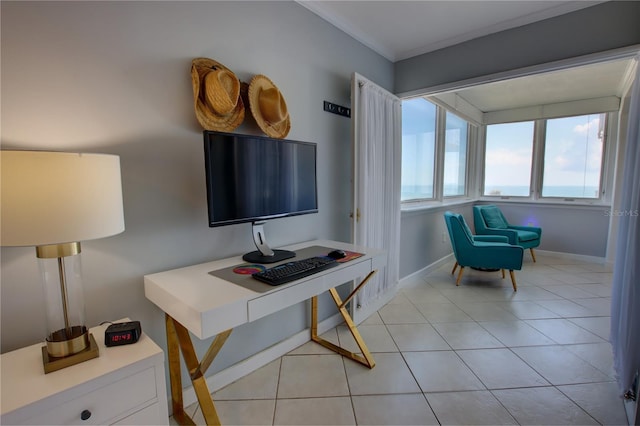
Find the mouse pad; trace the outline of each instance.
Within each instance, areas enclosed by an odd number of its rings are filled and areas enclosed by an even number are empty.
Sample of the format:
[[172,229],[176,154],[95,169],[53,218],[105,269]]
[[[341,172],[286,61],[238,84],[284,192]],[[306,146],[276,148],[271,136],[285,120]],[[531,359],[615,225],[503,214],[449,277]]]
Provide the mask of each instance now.
[[349,261],[360,257],[364,255],[362,253],[347,251],[345,249],[345,253],[346,255],[344,258],[340,259],[337,260],[338,263],[344,263]]
[[[296,257],[271,264],[259,264],[245,263],[209,272],[209,274],[253,291],[261,293],[269,291],[275,288],[275,287],[252,278],[251,274],[260,270],[272,267],[292,261],[318,256],[325,256],[335,249],[321,246],[311,246],[296,251]],[[345,251],[346,255],[344,258],[337,260],[338,263],[344,263],[362,256],[364,254],[350,251]]]

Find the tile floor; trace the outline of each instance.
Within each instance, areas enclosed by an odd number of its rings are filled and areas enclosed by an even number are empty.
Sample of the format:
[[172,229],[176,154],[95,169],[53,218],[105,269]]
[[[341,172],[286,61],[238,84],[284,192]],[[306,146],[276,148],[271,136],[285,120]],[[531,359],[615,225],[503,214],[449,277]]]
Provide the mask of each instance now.
[[[450,272],[453,264],[447,265],[404,286],[393,300],[358,327],[377,363],[372,371],[310,342],[215,393],[214,398],[222,423],[229,425],[496,425],[500,424],[545,425],[627,425],[625,410],[616,390],[609,342],[611,269],[603,265],[539,254],[535,265],[526,253],[524,270],[516,272],[518,291],[514,293],[508,276],[502,281],[500,273],[466,270],[459,288]],[[354,351],[356,347],[346,327],[338,326],[323,336]],[[196,403],[186,410],[199,425],[205,423]]]

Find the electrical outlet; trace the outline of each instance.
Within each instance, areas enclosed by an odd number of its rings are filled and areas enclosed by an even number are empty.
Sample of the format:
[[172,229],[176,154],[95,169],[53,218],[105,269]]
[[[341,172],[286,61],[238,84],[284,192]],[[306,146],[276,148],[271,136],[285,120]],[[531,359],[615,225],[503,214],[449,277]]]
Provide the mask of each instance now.
[[442,232],[442,243],[446,243],[446,233],[444,232]]

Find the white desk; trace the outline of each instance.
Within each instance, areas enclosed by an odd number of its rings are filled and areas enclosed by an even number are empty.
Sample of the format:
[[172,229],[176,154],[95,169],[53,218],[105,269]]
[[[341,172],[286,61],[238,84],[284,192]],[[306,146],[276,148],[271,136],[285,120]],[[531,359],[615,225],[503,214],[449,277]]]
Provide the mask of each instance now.
[[[278,286],[259,291],[227,281],[210,273],[246,263],[240,256],[144,276],[145,296],[166,313],[167,339],[174,417],[179,423],[187,423],[191,420],[184,412],[179,357],[181,352],[190,374],[203,413],[208,424],[219,424],[219,420],[204,379],[204,374],[234,327],[253,321],[302,301],[312,299],[312,313],[311,339],[372,369],[375,363],[349,315],[346,305],[356,293],[378,269],[386,265],[387,256],[384,251],[332,241],[318,240],[284,247],[288,250],[297,251],[317,246],[362,253],[362,256],[302,279]],[[362,352],[362,356],[345,350],[322,339],[317,334],[317,296],[328,290]],[[201,339],[217,336],[202,359],[198,362],[188,331]],[[359,278],[365,278],[343,302],[334,287]],[[269,267],[279,264],[265,265]]]

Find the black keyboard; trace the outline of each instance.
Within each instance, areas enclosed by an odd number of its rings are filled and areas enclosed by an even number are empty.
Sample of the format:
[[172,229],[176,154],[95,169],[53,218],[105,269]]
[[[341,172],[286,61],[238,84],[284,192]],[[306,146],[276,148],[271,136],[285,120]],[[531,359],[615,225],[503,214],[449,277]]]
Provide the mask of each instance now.
[[297,260],[289,262],[269,268],[263,271],[252,274],[254,278],[274,286],[283,284],[292,281],[303,278],[338,265],[335,259],[327,257],[313,257],[305,259]]

